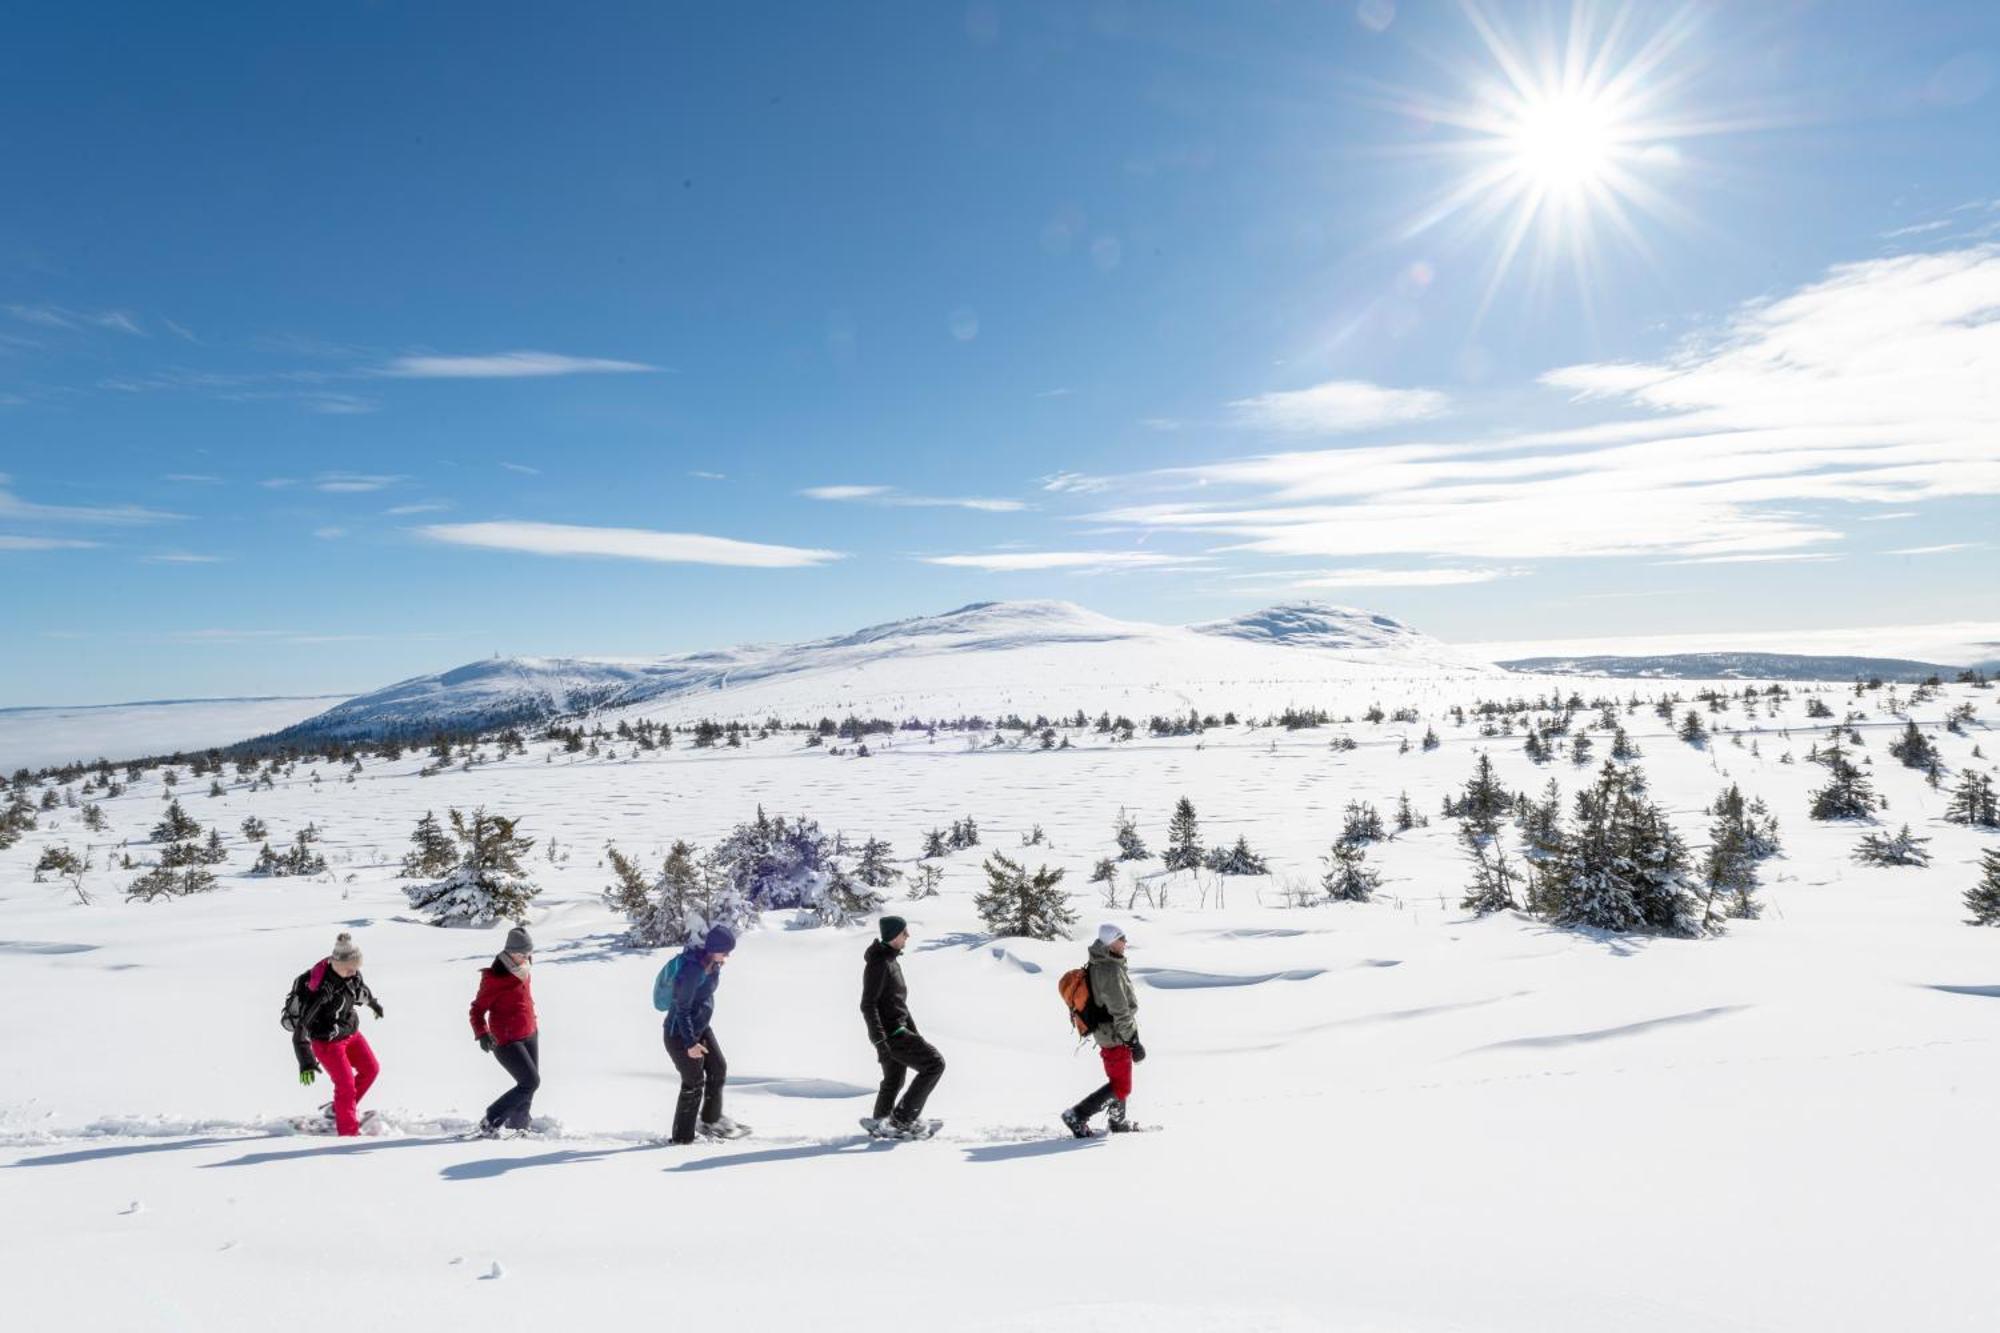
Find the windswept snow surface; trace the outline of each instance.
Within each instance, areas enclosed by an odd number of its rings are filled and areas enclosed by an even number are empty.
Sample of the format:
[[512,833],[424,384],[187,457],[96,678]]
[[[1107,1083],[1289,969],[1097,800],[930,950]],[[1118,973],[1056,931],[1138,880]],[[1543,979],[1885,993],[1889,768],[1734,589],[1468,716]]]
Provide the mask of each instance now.
[[[298,768],[272,789],[183,799],[230,847],[221,889],[193,900],[137,906],[118,897],[164,795],[157,772],[104,804],[112,830],[89,837],[61,807],[0,861],[0,1264],[10,1324],[21,1328],[264,1330],[309,1317],[390,1329],[880,1329],[887,1318],[925,1329],[1065,1333],[1081,1329],[1738,1333],[1742,1330],[1989,1330],[2000,1298],[1990,1214],[2000,1076],[2000,932],[1963,926],[1960,899],[1992,834],[1941,822],[1946,797],[1884,753],[1900,719],[1836,686],[1822,696],[1856,721],[1892,819],[1933,838],[1930,869],[1861,869],[1848,856],[1863,828],[1810,822],[1804,688],[1777,716],[1710,715],[1710,723],[1760,729],[1691,748],[1645,707],[1625,714],[1654,796],[1698,845],[1705,805],[1731,780],[1772,803],[1787,855],[1765,865],[1765,916],[1707,941],[1599,937],[1458,910],[1466,863],[1437,807],[1487,748],[1509,787],[1575,789],[1591,770],[1529,764],[1518,743],[1448,715],[1491,691],[1438,680],[1419,723],[1211,730],[1200,738],[1114,743],[1083,729],[1064,751],[899,733],[861,759],[778,735],[733,749],[568,753],[536,740],[526,754],[418,777],[423,758]],[[648,995],[663,955],[623,951],[599,894],[606,841],[653,863],[675,837],[707,844],[759,806],[890,839],[905,871],[925,829],[973,814],[988,845],[947,858],[941,897],[892,905],[913,924],[905,968],[916,1018],[950,1063],[930,1111],[947,1122],[937,1142],[869,1143],[856,1127],[877,1072],[855,1005],[868,929],[806,929],[769,915],[727,965],[715,1025],[733,1072],[728,1110],[758,1130],[748,1141],[683,1149],[658,1146],[675,1088]],[[543,892],[532,916],[544,1062],[541,1138],[495,1143],[453,1138],[507,1082],[474,1044],[464,1009],[503,932],[437,930],[409,919],[394,868],[419,814],[476,805],[521,816]],[[365,1023],[385,1070],[372,1096],[388,1132],[348,1142],[289,1135],[284,1124],[328,1095],[299,1088],[277,1011],[285,988],[343,929],[356,935],[387,1018]],[[1133,1112],[1166,1133],[1078,1144],[1054,1117],[1102,1076],[1068,1035],[1054,982],[1106,916],[1128,926],[1146,1046]],[[1085,880],[1125,806],[1156,853],[1179,795],[1193,798],[1210,844],[1248,835],[1273,877],[1163,880],[1157,861],[1130,864],[1114,909]],[[1079,943],[988,939],[971,907],[986,850],[1068,869]],[[1348,800],[1390,805],[1404,789],[1432,822],[1370,850],[1386,882],[1372,904],[1288,907],[1289,891],[1316,877]],[[1954,686],[1913,712],[1954,769],[1992,766],[1994,694]],[[254,813],[280,845],[309,820],[323,828],[332,871],[316,880],[249,880],[240,820]],[[28,872],[49,842],[92,847],[91,907]],[[1647,683],[1571,680],[1562,687],[1622,699]],[[1967,700],[1980,718],[1960,737],[1936,724]],[[1154,900],[1128,903],[1137,868]]]
[[116,760],[200,750],[225,745],[290,725],[320,713],[346,695],[153,701],[91,706],[0,708],[0,774],[105,758]]
[[1289,704],[1331,703],[1345,686],[1404,696],[1430,682],[1498,674],[1499,669],[1382,615],[1313,603],[1292,604],[1213,624],[1180,628],[1117,620],[1059,600],[975,603],[944,614],[894,621],[835,637],[791,645],[755,646],[642,660],[499,658],[412,680],[355,698],[292,730],[292,736],[354,738],[498,725],[590,709],[678,721],[707,717],[720,721],[858,714],[903,719],[1107,710],[1134,716],[1232,708],[1281,709]]

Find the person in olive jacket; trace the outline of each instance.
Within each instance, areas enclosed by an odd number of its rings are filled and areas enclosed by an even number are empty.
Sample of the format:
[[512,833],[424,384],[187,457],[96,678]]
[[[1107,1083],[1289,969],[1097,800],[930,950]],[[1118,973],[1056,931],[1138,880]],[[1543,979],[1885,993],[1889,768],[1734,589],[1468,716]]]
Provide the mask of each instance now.
[[492,1054],[516,1083],[488,1107],[478,1131],[489,1138],[505,1132],[519,1133],[529,1129],[533,1099],[540,1085],[538,1027],[531,986],[533,941],[524,924],[512,927],[500,952],[489,967],[482,969],[480,985],[469,1012],[473,1034],[482,1049]]
[[[907,924],[901,916],[882,916],[878,928],[880,938],[866,950],[863,974],[861,1010],[882,1071],[873,1117],[880,1133],[907,1135],[917,1128],[927,1101],[946,1070],[944,1058],[918,1031],[909,1010],[900,956],[909,939]],[[916,1077],[903,1092],[906,1076],[914,1069]]]
[[380,1065],[360,1027],[358,1009],[366,1005],[379,1021],[385,1011],[361,976],[362,952],[349,933],[341,932],[328,956],[295,979],[286,1004],[282,1023],[290,1030],[301,1084],[310,1087],[323,1067],[334,1087],[332,1110],[337,1134],[351,1137],[360,1133],[358,1104],[378,1077]]
[[1108,1082],[1062,1114],[1063,1123],[1078,1137],[1092,1137],[1089,1121],[1100,1110],[1107,1110],[1108,1129],[1117,1134],[1134,1128],[1128,1117],[1127,1103],[1132,1091],[1134,1064],[1146,1058],[1137,1025],[1138,1000],[1126,966],[1126,937],[1121,927],[1108,922],[1100,927],[1095,941],[1089,946],[1087,967],[1091,999],[1103,1017],[1090,1033],[1097,1044]]

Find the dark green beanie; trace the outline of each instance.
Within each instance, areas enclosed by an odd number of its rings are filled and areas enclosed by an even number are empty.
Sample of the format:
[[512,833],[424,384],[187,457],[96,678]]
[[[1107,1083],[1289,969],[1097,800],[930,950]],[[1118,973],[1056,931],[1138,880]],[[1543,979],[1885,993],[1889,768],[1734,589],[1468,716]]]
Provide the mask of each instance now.
[[881,940],[885,943],[890,942],[907,929],[907,923],[903,917],[891,915],[885,915],[880,920],[878,924]]

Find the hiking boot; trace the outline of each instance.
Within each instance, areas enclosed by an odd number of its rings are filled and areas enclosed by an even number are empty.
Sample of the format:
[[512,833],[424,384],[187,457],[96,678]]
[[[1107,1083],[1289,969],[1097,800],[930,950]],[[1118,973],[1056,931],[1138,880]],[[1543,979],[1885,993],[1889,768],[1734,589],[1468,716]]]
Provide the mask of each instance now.
[[1079,1115],[1075,1108],[1068,1108],[1061,1113],[1061,1120],[1076,1138],[1085,1139],[1096,1137],[1086,1118]]
[[1123,1099],[1112,1099],[1107,1110],[1108,1128],[1111,1133],[1130,1132],[1133,1128],[1127,1117],[1127,1105]]

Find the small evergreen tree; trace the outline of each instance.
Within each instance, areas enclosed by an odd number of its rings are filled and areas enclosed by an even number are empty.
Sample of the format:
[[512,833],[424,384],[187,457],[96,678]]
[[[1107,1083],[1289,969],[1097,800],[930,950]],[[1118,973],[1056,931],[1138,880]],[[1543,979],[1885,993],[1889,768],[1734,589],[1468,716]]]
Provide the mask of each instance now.
[[1490,838],[1497,833],[1500,819],[1512,803],[1512,797],[1496,778],[1489,753],[1480,752],[1474,774],[1468,781],[1453,810],[1479,837]]
[[911,876],[907,896],[911,901],[937,897],[940,891],[942,870],[935,865],[923,864],[916,867]]
[[1379,885],[1379,874],[1366,865],[1366,847],[1364,843],[1341,840],[1333,844],[1325,860],[1328,868],[1320,883],[1329,900],[1347,902],[1368,902]]
[[613,876],[613,883],[602,892],[602,899],[608,908],[630,919],[645,911],[650,899],[650,887],[643,868],[637,861],[624,855],[614,845],[607,843],[606,854]]
[[1829,772],[1828,783],[1812,795],[1810,810],[1811,817],[1816,820],[1865,819],[1871,817],[1880,802],[1863,772],[1849,761],[1836,738],[1821,757]]
[[1385,837],[1383,822],[1379,813],[1372,804],[1356,800],[1349,802],[1345,808],[1343,825],[1339,841],[1346,844],[1358,845],[1380,841]]
[[1114,838],[1119,851],[1117,859],[1121,861],[1144,860],[1151,854],[1137,831],[1135,819],[1121,807],[1116,820]]
[[1473,874],[1460,907],[1482,916],[1494,912],[1514,909],[1516,905],[1513,889],[1518,877],[1498,841],[1468,837],[1463,839],[1473,860]]
[[1167,871],[1191,870],[1200,867],[1203,859],[1197,815],[1189,798],[1182,796],[1178,801],[1170,820],[1168,849],[1162,859]]
[[458,863],[446,876],[435,882],[411,886],[405,892],[411,907],[428,915],[433,925],[484,928],[505,920],[523,920],[539,891],[519,863],[535,843],[517,832],[517,819],[486,812],[481,806],[468,818],[455,808],[448,813],[458,848]]
[[1108,883],[1115,883],[1118,877],[1118,862],[1108,856],[1097,860],[1090,875],[1089,882],[1093,884]]
[[948,836],[948,842],[951,850],[964,850],[980,844],[980,834],[975,818],[968,816],[953,823]]
[[950,849],[948,843],[946,833],[940,829],[934,828],[925,834],[921,858],[925,860],[937,859],[948,855]]
[[893,847],[886,841],[872,836],[864,841],[853,874],[855,879],[869,888],[886,888],[901,874],[888,863]]
[[185,841],[198,837],[201,832],[201,825],[187,814],[176,799],[170,802],[161,820],[151,831],[151,841],[159,843],[168,843]]
[[249,816],[240,824],[241,832],[246,841],[260,842],[268,838],[268,830],[264,821],[255,816]]
[[1049,940],[1068,937],[1078,918],[1067,904],[1067,893],[1059,887],[1065,871],[1042,866],[1031,876],[1022,865],[995,851],[987,859],[984,866],[988,879],[988,889],[974,898],[974,906],[988,930],[997,936]]
[[1871,833],[1864,836],[1853,852],[1853,859],[1860,864],[1878,866],[1925,866],[1930,863],[1931,855],[1925,846],[1931,839],[1914,835],[1906,822],[1897,833],[1890,835]]
[[1708,736],[1707,730],[1700,715],[1692,709],[1685,713],[1677,731],[1678,738],[1688,744],[1699,747],[1706,743]]
[[1951,823],[1991,828],[2000,826],[2000,800],[1996,800],[1995,788],[1989,776],[1983,772],[1968,768],[1962,774],[1960,782],[1947,806],[1944,818]]
[[405,855],[400,873],[402,878],[435,880],[449,874],[458,859],[458,852],[452,840],[430,810],[419,821],[411,837],[413,850]]
[[1218,847],[1207,854],[1204,863],[1208,869],[1218,874],[1230,876],[1261,875],[1269,873],[1266,861],[1251,849],[1246,836],[1240,835],[1235,844],[1226,850]]
[[1964,896],[1964,901],[1971,914],[1967,924],[1981,926],[2000,926],[2000,848],[1989,848],[1982,851],[1980,879]]
[[1618,931],[1646,930],[1692,937],[1702,931],[1700,907],[1689,881],[1690,868],[1684,846],[1661,812],[1646,799],[1637,772],[1606,762],[1594,787],[1577,793],[1574,818],[1551,854],[1536,864],[1529,905],[1560,924]]
[[1933,742],[1921,732],[1915,721],[1908,721],[1902,735],[1888,747],[1889,753],[1906,767],[1922,771],[1932,770],[1940,764],[1941,758]]

